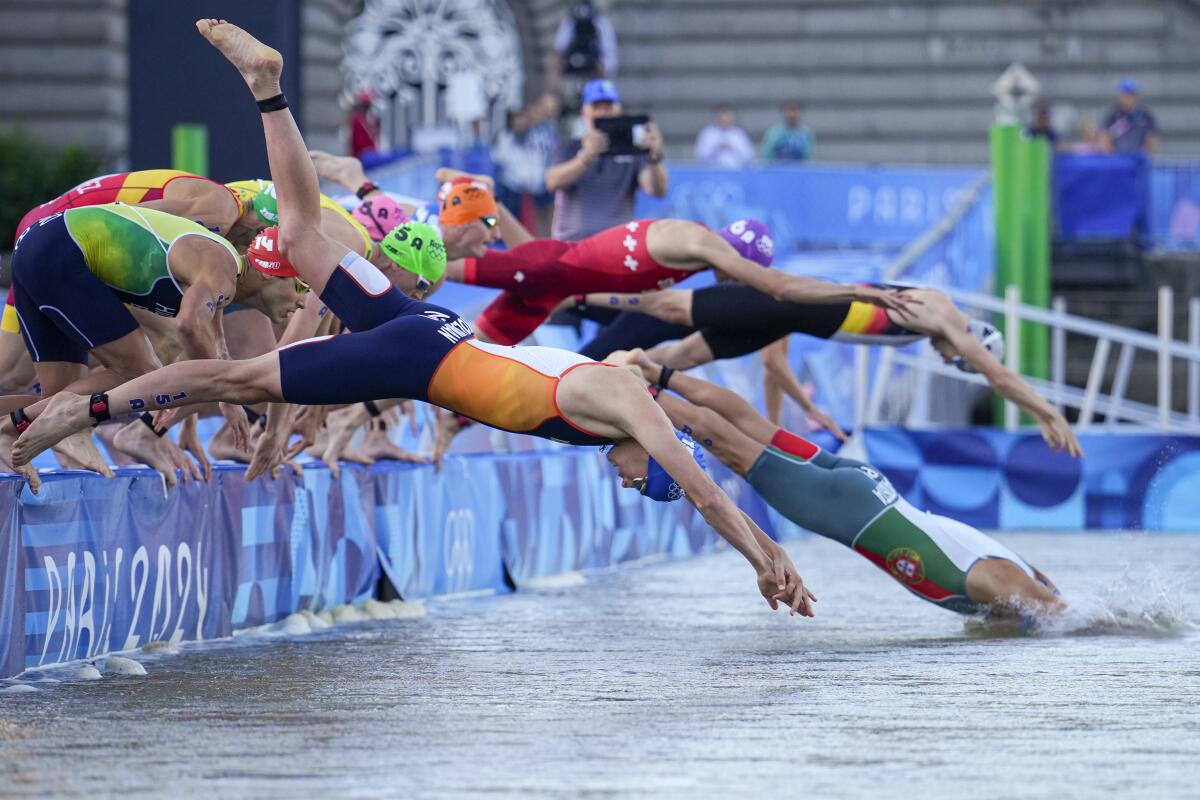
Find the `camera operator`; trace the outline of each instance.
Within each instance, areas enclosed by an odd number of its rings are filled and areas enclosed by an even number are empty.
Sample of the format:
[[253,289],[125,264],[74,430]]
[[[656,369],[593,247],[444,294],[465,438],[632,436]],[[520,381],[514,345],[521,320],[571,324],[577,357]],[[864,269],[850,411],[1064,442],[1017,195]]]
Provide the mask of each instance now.
[[592,80],[584,86],[581,99],[581,116],[586,126],[584,137],[563,143],[553,163],[546,171],[546,189],[555,193],[555,207],[551,238],[567,241],[576,241],[633,219],[635,196],[638,188],[650,195],[660,197],[666,194],[668,183],[667,173],[662,164],[662,136],[652,123],[646,123],[641,139],[634,143],[645,153],[634,155],[610,155],[608,137],[594,126],[597,119],[622,116],[622,108],[616,86],[609,80]]

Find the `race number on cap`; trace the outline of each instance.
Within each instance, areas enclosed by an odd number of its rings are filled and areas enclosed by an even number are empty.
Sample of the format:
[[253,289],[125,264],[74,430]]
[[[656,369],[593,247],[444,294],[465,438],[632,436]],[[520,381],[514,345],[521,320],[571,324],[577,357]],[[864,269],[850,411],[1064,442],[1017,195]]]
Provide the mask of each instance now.
[[278,229],[275,225],[263,230],[257,235],[248,249],[246,255],[248,263],[260,272],[271,277],[294,277],[300,275],[293,266],[283,258],[278,241]]

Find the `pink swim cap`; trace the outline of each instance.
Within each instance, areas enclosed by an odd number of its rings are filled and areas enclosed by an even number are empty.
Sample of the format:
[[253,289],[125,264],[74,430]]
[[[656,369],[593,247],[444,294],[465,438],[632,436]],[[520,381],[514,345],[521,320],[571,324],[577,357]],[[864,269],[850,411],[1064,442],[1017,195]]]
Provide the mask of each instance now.
[[402,206],[395,200],[383,193],[377,193],[364,200],[352,212],[353,218],[364,226],[373,240],[379,242],[394,228],[408,221],[409,217]]
[[764,267],[770,267],[773,261],[774,246],[769,227],[763,222],[753,219],[742,219],[732,223],[720,231],[720,235],[744,258],[754,261]]

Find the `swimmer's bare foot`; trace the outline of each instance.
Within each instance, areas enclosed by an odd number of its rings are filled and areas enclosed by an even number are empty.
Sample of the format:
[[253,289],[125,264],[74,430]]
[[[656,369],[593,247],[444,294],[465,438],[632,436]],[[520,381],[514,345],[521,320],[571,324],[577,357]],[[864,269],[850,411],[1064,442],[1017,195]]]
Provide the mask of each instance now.
[[322,458],[325,452],[329,436],[323,424],[312,437],[312,443],[304,449],[304,453],[310,457],[318,460]]
[[326,446],[320,457],[330,469],[335,478],[340,474],[337,465],[339,460],[354,461],[353,457],[346,454],[347,446],[357,431],[367,421],[367,414],[362,404],[355,403],[329,414],[325,420]]
[[279,52],[265,45],[239,27],[223,20],[211,19],[201,19],[196,22],[196,26],[201,35],[222,53],[239,71],[256,100],[268,99],[281,93],[279,80],[284,62]]
[[228,424],[223,424],[222,426],[209,442],[209,453],[213,459],[233,461],[237,463],[249,464],[253,456],[253,450],[249,447],[238,447],[235,442],[233,432]]
[[103,457],[92,438],[90,431],[84,430],[70,435],[57,444],[53,446],[53,450],[65,466],[69,463],[73,469],[83,469],[96,472],[107,478],[112,478],[114,474]]
[[357,189],[367,180],[361,163],[358,159],[348,156],[338,156],[319,150],[310,150],[309,153],[318,176],[336,183],[351,190]]
[[137,463],[146,465],[162,474],[167,488],[173,488],[177,482],[175,461],[160,447],[160,439],[138,419],[122,428],[114,438],[114,446],[135,459]]
[[366,432],[360,450],[363,455],[374,460],[390,460],[413,463],[428,463],[428,457],[408,451],[391,440],[385,428],[376,428],[372,426]]
[[5,419],[0,426],[0,450],[3,454],[4,466],[24,478],[34,494],[39,493],[41,485],[40,477],[36,468],[28,464],[20,466],[11,465],[11,452],[17,437],[15,429],[9,420]]
[[124,425],[115,422],[114,424],[101,424],[93,430],[95,437],[104,445],[109,457],[109,462],[118,466],[127,466],[137,463],[127,455],[115,447],[113,440]]
[[[67,391],[60,391],[51,398],[48,404],[31,426],[20,435],[12,446],[12,463],[14,467],[25,466],[40,453],[78,431],[85,431],[91,427],[87,398]],[[7,422],[5,428],[10,429]]]

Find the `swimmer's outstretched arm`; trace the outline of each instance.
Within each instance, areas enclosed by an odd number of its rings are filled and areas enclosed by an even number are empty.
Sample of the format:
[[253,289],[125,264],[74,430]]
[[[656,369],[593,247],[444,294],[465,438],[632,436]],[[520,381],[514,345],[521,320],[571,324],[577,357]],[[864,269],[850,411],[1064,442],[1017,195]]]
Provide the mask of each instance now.
[[693,292],[689,290],[664,290],[660,291],[639,293],[590,293],[576,298],[584,305],[607,308],[624,312],[645,314],[673,324],[692,326],[692,300]]
[[789,338],[785,337],[762,349],[761,354],[764,367],[764,390],[768,412],[768,417],[773,424],[778,425],[781,417],[783,395],[785,394],[801,407],[807,418],[829,432],[842,441],[846,441],[848,437],[835,420],[819,409],[812,401],[792,370],[787,355]]
[[[732,391],[703,380],[673,370],[664,372],[664,368],[650,359],[641,349],[629,351],[629,360],[640,368],[646,380],[677,393],[693,404],[710,410],[731,423],[745,435],[762,444],[768,444],[779,428],[756,411],[751,404]],[[660,382],[666,377],[665,383]]]

